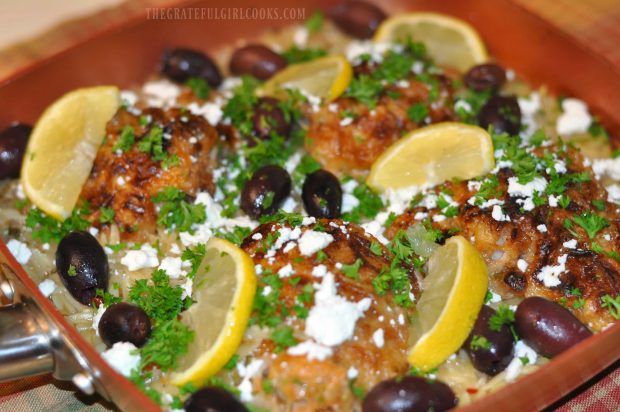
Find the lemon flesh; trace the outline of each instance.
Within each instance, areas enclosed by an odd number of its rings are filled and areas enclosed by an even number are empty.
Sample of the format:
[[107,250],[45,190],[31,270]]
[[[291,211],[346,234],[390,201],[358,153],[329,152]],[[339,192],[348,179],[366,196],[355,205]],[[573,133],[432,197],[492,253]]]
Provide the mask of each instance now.
[[374,42],[387,43],[401,42],[409,38],[415,41],[424,43],[428,53],[438,65],[449,66],[464,72],[473,66],[488,61],[488,56],[484,43],[474,28],[466,22],[453,17],[441,14],[428,12],[421,12],[397,15],[385,20],[379,27],[373,38]]
[[194,280],[194,289],[193,298],[195,302],[182,316],[181,320],[195,332],[194,340],[190,345],[187,353],[179,361],[177,372],[172,375],[172,383],[179,386],[191,382],[198,385],[219,371],[235,353],[242,340],[251,312],[254,295],[256,291],[256,276],[253,262],[249,255],[228,241],[217,238],[211,238],[206,245],[206,254],[196,273]]
[[64,219],[70,215],[77,201],[82,188],[90,172],[99,147],[105,135],[106,124],[119,108],[121,100],[118,88],[114,86],[101,86],[97,87],[76,89],[64,95],[47,108],[36,124],[28,142],[21,171],[21,182],[26,195],[38,207],[48,214],[58,219]]
[[353,76],[353,71],[351,66],[347,59],[341,55],[332,55],[306,62],[292,65],[279,72],[266,82],[258,91],[259,94],[279,97],[285,89],[300,89],[304,94],[317,97],[329,101],[333,100],[342,94],[348,86]]
[[447,240],[445,245],[436,250],[429,259],[427,276],[423,282],[423,290],[417,305],[418,314],[412,326],[411,335],[413,344],[407,357],[411,365],[423,371],[428,371],[438,366],[461,347],[471,331],[484,301],[488,285],[488,270],[478,251],[463,236],[455,236]]
[[366,182],[372,188],[379,191],[408,188],[415,186],[421,188],[432,186],[454,178],[463,179],[470,179],[489,172],[494,168],[493,146],[491,136],[482,128],[465,124],[453,122],[445,122],[414,130],[389,147],[373,164]]

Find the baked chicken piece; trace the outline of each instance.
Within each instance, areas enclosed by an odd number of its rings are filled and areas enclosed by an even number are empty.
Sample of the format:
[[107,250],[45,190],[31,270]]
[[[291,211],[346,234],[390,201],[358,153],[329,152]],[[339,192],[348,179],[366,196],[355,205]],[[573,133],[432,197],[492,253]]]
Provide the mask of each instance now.
[[106,138],[98,152],[91,172],[82,190],[81,199],[88,202],[93,213],[91,218],[95,225],[101,225],[102,208],[112,209],[115,213],[109,222],[118,225],[122,239],[135,239],[145,233],[155,231],[157,212],[152,198],[165,188],[174,187],[191,196],[203,190],[214,191],[214,186],[210,171],[213,167],[214,160],[212,150],[217,140],[217,132],[204,118],[180,109],[163,110],[155,108],[144,109],[140,115],[121,108],[107,126]]
[[450,182],[433,189],[434,199],[451,197],[452,211],[428,201],[428,195],[419,204],[400,215],[386,232],[387,238],[392,238],[400,231],[421,220],[445,233],[457,231],[471,241],[481,253],[489,269],[491,288],[505,299],[513,297],[542,296],[563,304],[593,330],[599,330],[614,320],[601,299],[604,295],[617,296],[620,292],[620,211],[617,205],[607,201],[607,192],[596,179],[578,151],[568,146],[558,152],[554,150],[546,152],[565,153],[561,161],[554,160],[557,168],[566,170],[552,178],[548,169],[544,176],[547,190],[556,190],[555,185],[566,185],[563,194],[549,195],[549,201],[534,196],[528,201],[525,196],[514,196],[515,188],[523,194],[543,181],[538,178],[528,184],[518,185],[513,168],[501,168],[496,175],[491,175],[481,182],[470,181]]
[[[242,248],[251,255],[257,266],[259,279],[258,295],[251,321],[254,329],[267,326],[272,328],[271,338],[259,339],[250,354],[252,358],[263,360],[261,371],[253,380],[253,390],[258,393],[256,403],[274,411],[324,411],[353,410],[357,404],[350,382],[367,391],[380,381],[407,372],[408,325],[413,305],[405,307],[395,304],[392,294],[377,295],[372,282],[381,271],[391,266],[389,252],[373,237],[356,225],[337,220],[306,218],[303,225],[292,226],[275,222],[261,225],[243,243]],[[290,327],[295,338],[294,346],[283,348],[280,340],[273,337]],[[261,388],[264,381],[272,382],[273,391],[268,393]],[[412,291],[417,291],[415,279],[411,276]],[[246,336],[243,347],[253,334],[251,330]]]

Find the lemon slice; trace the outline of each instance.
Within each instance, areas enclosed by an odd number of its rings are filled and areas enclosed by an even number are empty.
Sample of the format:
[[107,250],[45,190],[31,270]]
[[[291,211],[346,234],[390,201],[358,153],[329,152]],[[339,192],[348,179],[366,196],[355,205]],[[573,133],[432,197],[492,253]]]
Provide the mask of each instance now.
[[64,219],[70,215],[77,201],[82,188],[91,170],[98,149],[105,135],[106,124],[119,108],[121,100],[118,88],[114,86],[101,86],[97,87],[76,89],[64,95],[49,106],[37,122],[28,142],[21,172],[21,183],[26,194],[34,204],[48,214],[58,219]]
[[177,372],[172,375],[172,383],[179,386],[189,382],[200,385],[206,379],[218,372],[234,354],[242,340],[251,312],[256,286],[256,276],[253,262],[249,255],[228,241],[218,238],[211,238],[206,245],[206,254],[196,273],[194,281],[194,304],[182,314],[181,320],[196,333],[188,351],[179,361]]
[[484,43],[474,28],[462,20],[442,14],[426,12],[413,13],[396,15],[384,21],[379,27],[373,38],[374,42],[391,43],[405,40],[409,37],[415,41],[424,43],[429,54],[437,64],[452,67],[464,72],[473,66],[487,61],[488,57]]
[[436,250],[429,259],[427,276],[423,281],[423,291],[417,305],[418,315],[412,327],[412,339],[417,339],[409,352],[408,359],[411,365],[422,370],[427,371],[438,366],[459,349],[471,331],[483,303],[488,284],[487,268],[478,251],[463,236],[455,236],[447,240],[445,245]]
[[494,167],[493,146],[491,136],[482,128],[465,124],[452,122],[445,122],[414,130],[406,135],[387,149],[373,164],[366,183],[375,190],[382,191],[389,189],[396,189],[416,187],[422,188],[436,185],[452,178],[469,179],[490,172]]
[[342,94],[348,86],[351,80],[353,73],[351,65],[345,57],[341,55],[332,55],[306,62],[292,65],[279,72],[265,83],[257,92],[262,95],[280,96],[285,88],[301,89],[305,94],[318,97],[329,101],[333,100]]

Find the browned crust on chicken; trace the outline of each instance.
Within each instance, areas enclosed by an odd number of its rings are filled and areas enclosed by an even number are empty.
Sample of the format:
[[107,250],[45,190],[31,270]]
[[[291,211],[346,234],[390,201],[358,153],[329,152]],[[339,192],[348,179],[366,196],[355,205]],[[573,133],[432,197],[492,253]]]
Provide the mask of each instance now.
[[[588,172],[591,177],[590,182],[570,183],[565,193],[571,200],[567,209],[551,207],[546,203],[528,212],[521,211],[521,206],[507,194],[507,181],[514,173],[509,169],[502,169],[496,174],[500,184],[499,191],[504,194],[494,197],[504,201],[504,211],[512,221],[497,221],[492,216],[492,206],[484,209],[466,203],[475,192],[468,190],[467,182],[450,182],[435,189],[437,193],[446,189],[453,193],[453,199],[460,204],[458,216],[438,222],[431,221],[434,227],[447,233],[451,229],[458,229],[460,234],[471,240],[474,245],[481,253],[488,266],[492,289],[505,298],[535,296],[542,296],[564,304],[582,321],[595,330],[599,330],[614,320],[606,308],[601,308],[603,295],[617,296],[620,292],[620,262],[607,254],[592,252],[592,242],[596,242],[607,252],[620,252],[620,211],[617,205],[607,202],[607,192],[594,178],[591,169],[584,166],[582,157],[575,149],[569,149],[568,171],[575,173]],[[587,211],[605,217],[610,224],[598,233],[591,241],[583,228],[574,223],[569,231],[565,226],[565,221]],[[428,213],[429,218],[440,213],[438,209],[429,210],[424,207],[414,207],[399,216],[386,232],[388,238],[394,237],[399,230],[405,229],[416,222],[414,217],[417,212]],[[536,276],[543,267],[558,265],[558,257],[567,254],[566,269],[559,277],[561,283],[555,287],[548,287]],[[602,212],[594,208],[591,201],[596,199],[604,202],[605,208]],[[563,243],[577,238],[578,244],[576,249],[565,248]],[[516,266],[519,259],[525,260],[528,265],[524,272]],[[580,297],[586,301],[583,307],[573,306]],[[578,288],[583,296],[571,295],[572,288]],[[537,227],[542,224],[546,225],[547,232],[541,232]]]
[[[242,247],[263,270],[259,278],[259,287],[263,282],[263,277],[270,273],[277,273],[279,269],[290,263],[295,271],[291,278],[301,278],[294,286],[284,279],[280,297],[286,307],[291,307],[305,286],[320,283],[322,279],[312,275],[313,268],[321,263],[334,275],[339,295],[352,302],[357,302],[369,297],[373,303],[356,324],[353,338],[336,347],[332,356],[324,360],[308,360],[306,356],[292,356],[285,352],[275,353],[273,342],[265,339],[253,355],[263,358],[268,365],[261,379],[269,379],[275,388],[273,393],[263,395],[267,402],[282,410],[297,411],[323,411],[352,410],[357,403],[348,383],[347,372],[353,366],[359,373],[354,385],[367,390],[382,380],[404,373],[409,366],[406,359],[408,336],[408,320],[413,310],[397,306],[390,295],[376,296],[371,280],[385,267],[390,267],[390,253],[382,245],[382,255],[376,256],[370,249],[371,242],[380,243],[357,225],[324,219],[313,225],[299,227],[302,233],[310,229],[323,230],[335,238],[323,251],[327,257],[321,260],[317,255],[302,256],[297,246],[285,253],[284,245],[273,254],[267,251],[270,245],[264,241],[283,226],[278,223],[263,224],[253,232],[262,234],[262,240],[252,240],[252,236],[248,236]],[[353,264],[358,259],[362,260],[358,279],[347,277],[340,268],[339,264]],[[379,328],[383,329],[386,343],[380,348],[373,343],[372,335]],[[297,334],[303,334],[305,324],[303,319],[293,319],[288,321]],[[314,305],[312,301],[304,305],[309,309]],[[260,388],[260,379],[254,382],[256,388]]]
[[[452,107],[452,94],[451,81],[443,76],[436,76],[439,85],[437,100],[429,102],[429,85],[410,78],[406,87],[386,86],[387,93],[380,98],[374,109],[352,98],[342,97],[329,104],[323,105],[316,113],[309,110],[307,114],[309,122],[305,149],[328,170],[339,175],[359,175],[370,168],[372,164],[387,148],[401,137],[404,131],[409,131],[430,123],[455,119]],[[430,122],[423,120],[417,123],[408,118],[407,111],[414,103],[425,103],[429,111]],[[352,122],[347,125],[341,125],[344,113],[355,114]]]
[[[213,168],[212,149],[217,140],[217,131],[203,118],[180,109],[163,110],[150,107],[138,115],[121,108],[107,126],[105,141],[99,150],[90,174],[82,190],[81,198],[89,202],[93,212],[92,219],[95,225],[99,225],[100,208],[105,207],[114,209],[114,223],[118,225],[123,239],[134,239],[141,234],[155,231],[157,214],[151,198],[163,189],[169,187],[178,188],[191,196],[201,191],[214,189],[210,170]],[[179,161],[175,166],[164,168],[161,161],[153,159],[150,154],[139,151],[137,145],[149,132],[153,126],[161,127],[164,133],[163,148],[168,156],[177,156]],[[124,153],[114,148],[125,126],[133,127],[135,137],[135,143],[132,148]],[[149,125],[140,124],[140,116],[151,117]]]

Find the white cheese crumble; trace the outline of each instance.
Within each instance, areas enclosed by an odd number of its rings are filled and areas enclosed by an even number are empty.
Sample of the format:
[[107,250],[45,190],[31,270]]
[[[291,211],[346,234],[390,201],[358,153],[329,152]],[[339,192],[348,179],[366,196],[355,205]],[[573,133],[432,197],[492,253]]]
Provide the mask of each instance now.
[[45,297],[49,297],[54,291],[56,288],[56,284],[53,280],[49,279],[46,279],[37,285],[40,291]]
[[525,184],[518,183],[518,177],[510,177],[508,180],[508,194],[512,197],[518,198],[517,203],[522,205],[525,211],[529,211],[533,210],[535,206],[533,202],[533,197],[535,193],[539,193],[544,191],[548,183],[546,179],[542,177],[537,177]]
[[157,80],[155,81],[149,81],[143,85],[142,90],[149,106],[162,107],[172,106],[175,104],[176,100],[180,93],[180,88],[175,84],[167,80]]
[[284,278],[288,277],[295,273],[295,271],[290,263],[288,263],[288,264],[282,267],[278,272],[279,277]]
[[311,340],[306,340],[294,346],[288,348],[287,353],[294,356],[301,356],[306,355],[308,360],[317,360],[322,361],[326,359],[332,355],[334,351],[330,347],[315,343]]
[[520,358],[527,357],[528,361],[528,364],[535,364],[538,356],[536,352],[522,341],[520,339],[515,345],[515,355],[514,357],[506,369],[505,380],[509,382],[514,380],[521,372],[523,368],[523,363]]
[[172,279],[176,279],[185,273],[182,269],[183,263],[182,259],[178,257],[166,257],[162,260],[158,269],[165,270],[167,275]]
[[263,367],[264,361],[260,359],[253,359],[247,366],[242,363],[237,363],[237,371],[242,380],[238,387],[240,394],[240,399],[244,402],[248,402],[253,399],[252,390],[252,385],[251,380],[255,375],[259,373],[262,367]]
[[494,205],[492,211],[492,218],[495,220],[500,222],[505,221],[511,221],[510,217],[506,214],[504,212],[501,207],[502,206],[496,205]]
[[309,33],[306,27],[301,26],[297,28],[293,34],[293,41],[297,47],[303,47],[306,45],[309,35]]
[[558,265],[552,266],[553,265],[548,265],[541,268],[537,275],[537,279],[543,282],[546,287],[553,287],[557,286],[561,284],[559,277],[566,269],[565,265],[567,260],[568,255],[565,254],[558,257]]
[[359,374],[358,370],[354,367],[350,367],[347,372],[347,378],[350,379],[355,379]]
[[611,185],[606,187],[607,193],[608,191],[608,196],[607,200],[613,203],[620,204],[620,185],[614,183],[614,184]]
[[325,265],[321,264],[318,265],[313,267],[312,271],[312,275],[315,277],[322,277],[326,275],[327,273],[327,268]]
[[135,346],[129,342],[117,342],[109,349],[103,352],[101,355],[111,367],[124,376],[129,376],[133,370],[135,370],[139,365],[141,358]]
[[614,180],[620,180],[620,157],[613,159],[598,159],[594,160],[592,164],[592,168],[594,172],[598,178],[603,177],[608,177]]
[[371,302],[370,298],[365,298],[356,303],[351,302],[340,296],[337,293],[334,275],[328,272],[324,276],[314,296],[315,304],[311,309],[305,323],[305,333],[312,338],[318,343],[327,346],[335,346],[340,344],[351,338],[353,335],[356,322],[370,306]]
[[522,123],[526,126],[523,134],[525,137],[529,137],[539,128],[538,123],[536,120],[536,116],[541,108],[541,103],[540,94],[537,92],[533,92],[527,97],[519,97],[518,102],[522,117]]
[[568,98],[563,100],[561,105],[563,112],[558,118],[556,122],[556,130],[559,135],[568,135],[578,133],[586,133],[591,124],[592,120],[591,114],[589,114],[587,105],[581,100],[572,98]]
[[310,256],[328,246],[334,240],[333,236],[327,233],[319,232],[312,230],[308,230],[299,238],[298,242],[298,246],[301,254],[305,256]]
[[568,249],[574,249],[576,248],[578,243],[576,239],[572,239],[563,243],[563,247],[567,248]]
[[145,268],[153,268],[159,266],[159,261],[157,255],[157,250],[150,245],[144,243],[139,250],[131,250],[127,252],[125,256],[121,259],[121,263],[127,267],[129,271],[134,271]]
[[517,264],[518,269],[522,272],[526,272],[526,271],[528,267],[528,262],[523,259],[518,259]]
[[537,230],[541,233],[545,233],[547,232],[547,228],[545,224],[540,224],[537,226]]
[[27,264],[33,254],[26,244],[16,239],[12,239],[7,242],[6,246],[17,261],[19,263],[22,265]]
[[380,328],[376,330],[375,331],[372,336],[373,341],[376,347],[381,348],[384,346],[384,329]]
[[200,106],[197,103],[193,102],[186,107],[193,114],[199,116],[203,116],[212,126],[216,126],[219,123],[223,116],[223,112],[221,108],[221,104],[208,102]]

